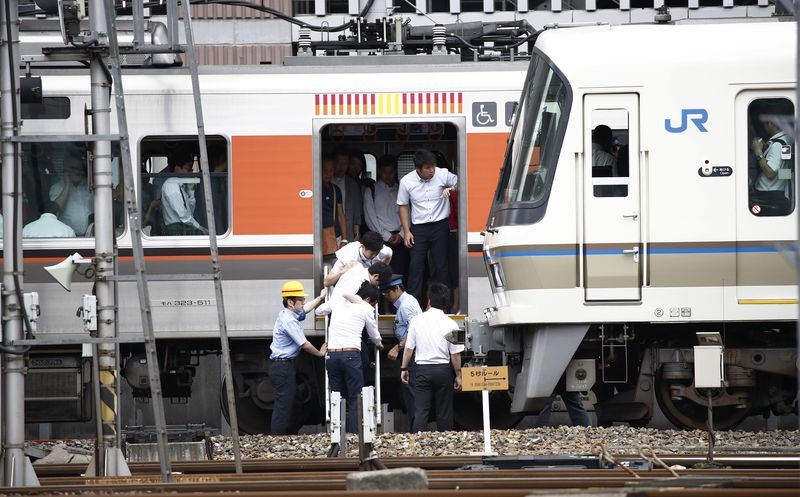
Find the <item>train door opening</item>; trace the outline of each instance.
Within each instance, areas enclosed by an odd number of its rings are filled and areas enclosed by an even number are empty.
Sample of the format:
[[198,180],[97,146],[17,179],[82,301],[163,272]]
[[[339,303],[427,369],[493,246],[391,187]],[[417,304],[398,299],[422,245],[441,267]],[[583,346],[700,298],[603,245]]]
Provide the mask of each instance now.
[[636,301],[641,299],[641,248],[639,170],[638,94],[616,94],[612,95],[587,95],[584,100],[584,240],[582,251],[584,273],[585,297],[586,301]]
[[[314,230],[315,289],[321,290],[326,266],[330,268],[336,260],[335,252],[343,240],[357,241],[368,231],[375,231],[392,250],[391,270],[408,281],[409,249],[405,247],[396,202],[397,186],[404,175],[415,172],[414,155],[420,150],[429,150],[436,158],[438,167],[445,168],[458,176],[458,190],[450,200],[447,281],[442,281],[453,290],[453,312],[466,312],[467,305],[466,199],[457,193],[466,189],[466,177],[464,124],[455,119],[444,121],[383,122],[365,121],[345,123],[315,120],[314,149]],[[384,314],[394,314],[394,306],[384,305],[381,310]],[[430,259],[426,267],[425,282],[430,281]],[[338,243],[324,242],[334,234]],[[353,191],[358,193],[359,201],[352,200]],[[332,207],[341,202],[341,210]],[[333,200],[332,195],[345,197]]]

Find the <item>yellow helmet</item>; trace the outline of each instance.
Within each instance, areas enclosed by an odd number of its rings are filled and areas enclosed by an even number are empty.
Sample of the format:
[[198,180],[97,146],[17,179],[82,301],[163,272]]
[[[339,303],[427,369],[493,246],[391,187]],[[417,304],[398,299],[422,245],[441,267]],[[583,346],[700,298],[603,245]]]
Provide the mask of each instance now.
[[281,292],[281,296],[285,298],[288,297],[305,297],[309,296],[304,292],[304,288],[301,282],[292,280],[285,283],[282,287]]

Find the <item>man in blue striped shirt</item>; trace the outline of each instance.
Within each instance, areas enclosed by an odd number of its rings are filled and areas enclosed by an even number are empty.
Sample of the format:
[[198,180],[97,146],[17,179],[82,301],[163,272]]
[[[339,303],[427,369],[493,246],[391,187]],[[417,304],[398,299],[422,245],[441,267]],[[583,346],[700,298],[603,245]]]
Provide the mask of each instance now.
[[274,403],[271,421],[271,434],[276,435],[290,434],[292,430],[293,408],[296,389],[296,375],[294,363],[301,349],[316,357],[324,357],[327,349],[325,344],[318,350],[305,337],[301,321],[305,319],[306,313],[312,311],[321,301],[325,294],[325,289],[320,296],[307,303],[305,301],[307,296],[301,283],[297,281],[288,281],[283,286],[281,292],[283,307],[276,320],[273,331],[270,359],[269,376],[274,392]]

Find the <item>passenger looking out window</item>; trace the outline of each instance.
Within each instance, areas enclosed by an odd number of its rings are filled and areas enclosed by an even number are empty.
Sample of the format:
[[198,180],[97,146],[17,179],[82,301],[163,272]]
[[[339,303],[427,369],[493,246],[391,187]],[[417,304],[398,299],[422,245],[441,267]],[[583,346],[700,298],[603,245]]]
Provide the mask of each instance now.
[[751,103],[748,112],[748,122],[750,134],[749,148],[751,158],[750,169],[749,208],[754,215],[763,216],[782,216],[790,214],[794,209],[794,140],[790,131],[794,129],[794,106],[788,99],[760,99]]

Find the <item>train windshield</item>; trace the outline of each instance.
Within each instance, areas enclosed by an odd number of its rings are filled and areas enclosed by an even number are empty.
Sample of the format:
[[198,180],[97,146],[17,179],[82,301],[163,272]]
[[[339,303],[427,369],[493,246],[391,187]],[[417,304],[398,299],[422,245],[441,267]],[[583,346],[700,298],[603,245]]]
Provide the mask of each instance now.
[[510,171],[505,178],[505,185],[499,199],[499,203],[536,202],[544,198],[558,158],[558,149],[562,141],[559,132],[563,133],[564,126],[559,125],[566,115],[569,94],[568,87],[560,76],[542,56],[535,56],[526,83],[521,104],[517,111],[519,115],[509,154],[510,164]]

